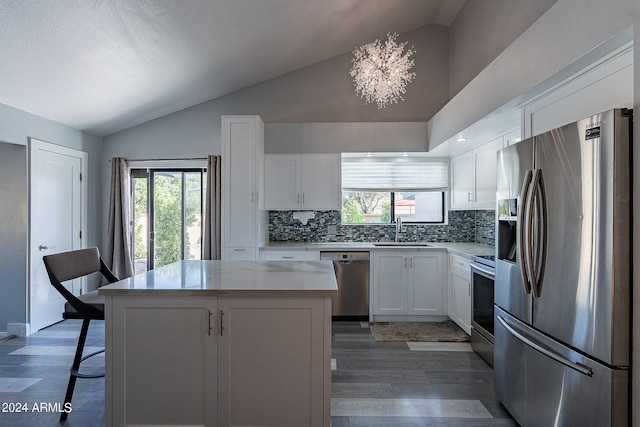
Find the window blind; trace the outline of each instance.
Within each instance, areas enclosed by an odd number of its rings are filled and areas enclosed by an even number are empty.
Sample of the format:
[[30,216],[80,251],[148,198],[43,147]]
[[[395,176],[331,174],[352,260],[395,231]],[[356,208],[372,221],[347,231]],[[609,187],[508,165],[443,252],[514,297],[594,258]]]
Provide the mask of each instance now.
[[342,157],[342,186],[343,190],[359,191],[446,191],[448,187],[448,164],[447,160],[428,158],[379,157],[373,158],[351,157]]

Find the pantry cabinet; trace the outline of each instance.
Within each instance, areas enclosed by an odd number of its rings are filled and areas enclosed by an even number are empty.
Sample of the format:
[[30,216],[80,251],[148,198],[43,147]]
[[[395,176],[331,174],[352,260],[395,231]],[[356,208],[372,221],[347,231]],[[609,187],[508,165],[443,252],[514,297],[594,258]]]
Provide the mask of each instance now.
[[259,208],[263,190],[263,162],[264,158],[263,123],[259,116],[222,116],[222,140],[221,155],[222,159],[221,212],[221,242],[222,260],[256,260],[258,256],[258,247],[266,241],[267,225],[267,212]]
[[372,282],[374,299],[373,304],[373,315],[410,316],[436,316],[445,315],[443,287],[443,261],[445,252],[438,250],[413,250],[401,251],[397,250],[377,250],[372,252],[373,262]]
[[266,155],[264,163],[265,198],[264,203],[264,208],[270,210],[295,210],[299,209],[320,210],[341,210],[341,166],[339,154],[302,154],[300,155]]

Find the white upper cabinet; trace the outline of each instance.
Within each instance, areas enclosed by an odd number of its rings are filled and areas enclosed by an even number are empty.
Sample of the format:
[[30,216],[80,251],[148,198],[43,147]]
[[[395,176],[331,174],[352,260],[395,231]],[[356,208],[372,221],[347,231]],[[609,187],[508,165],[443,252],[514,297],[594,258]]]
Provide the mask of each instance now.
[[450,163],[451,185],[451,209],[458,209],[471,208],[473,201],[473,196],[475,188],[475,180],[473,172],[473,154],[471,150],[452,158]]
[[262,195],[262,169],[264,152],[263,145],[263,123],[259,116],[222,116],[222,231],[222,259],[251,260],[257,259],[259,246],[266,238],[265,217],[266,213],[259,210],[259,202]]
[[268,210],[293,210],[300,209],[323,210],[341,210],[341,166],[339,154],[302,154],[300,155],[266,155],[264,176],[265,182],[265,191],[264,208]]
[[497,152],[504,147],[505,137],[501,136],[474,149],[461,154],[451,159],[451,210],[495,209],[497,161]]
[[300,159],[300,155],[265,155],[265,191],[264,208],[273,210],[282,209],[295,209],[299,206],[298,173]]
[[528,102],[523,108],[523,134],[525,138],[530,137],[601,112],[614,108],[633,108],[633,75],[634,71],[633,56],[634,46],[630,43],[594,63]]

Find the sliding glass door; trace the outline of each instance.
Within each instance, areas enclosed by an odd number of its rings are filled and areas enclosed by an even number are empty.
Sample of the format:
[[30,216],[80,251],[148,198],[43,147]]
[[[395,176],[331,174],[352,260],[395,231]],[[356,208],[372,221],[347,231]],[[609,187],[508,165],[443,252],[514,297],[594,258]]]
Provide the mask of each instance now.
[[202,259],[203,222],[205,205],[204,201],[206,180],[206,171],[199,169],[133,169],[131,173],[132,181],[133,219],[132,224],[134,266],[135,274],[180,260]]

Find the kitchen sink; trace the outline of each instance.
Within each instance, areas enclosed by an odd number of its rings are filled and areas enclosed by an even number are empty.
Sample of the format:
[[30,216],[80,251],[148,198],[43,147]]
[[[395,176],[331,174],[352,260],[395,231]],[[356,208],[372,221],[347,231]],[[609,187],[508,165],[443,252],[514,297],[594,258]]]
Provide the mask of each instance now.
[[414,242],[374,242],[373,245],[376,246],[412,246],[425,247],[430,246],[430,245],[426,243]]

